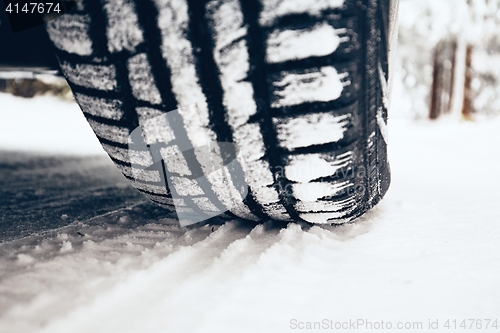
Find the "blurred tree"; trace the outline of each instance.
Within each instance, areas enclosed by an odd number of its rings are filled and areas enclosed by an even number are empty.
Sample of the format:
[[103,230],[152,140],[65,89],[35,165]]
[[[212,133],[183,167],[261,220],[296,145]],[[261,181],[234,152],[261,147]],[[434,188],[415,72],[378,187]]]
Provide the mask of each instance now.
[[[401,0],[400,10],[398,63],[400,79],[400,91],[395,100],[397,108],[393,113],[398,112],[417,118],[430,117],[434,119],[447,113],[456,119],[460,118],[464,110],[470,116],[474,114],[500,114],[500,0]],[[470,46],[469,56],[467,60],[468,45]],[[397,100],[398,96],[405,96]],[[464,102],[469,104],[464,107]]]
[[472,106],[472,102],[473,96],[471,86],[473,72],[472,74],[472,55],[473,49],[472,45],[467,45],[466,58],[465,73],[464,90],[463,97],[462,116],[466,119],[470,120],[473,111]]
[[52,80],[54,82],[45,82],[42,80],[23,78],[25,79],[0,79],[0,92],[4,92],[26,98],[30,98],[39,95],[50,94],[68,100],[72,99],[72,94],[70,89],[65,80],[61,78]]
[[455,64],[457,44],[455,40],[444,40],[437,44],[434,49],[433,58],[433,73],[432,77],[430,110],[429,117],[432,119],[436,119],[442,114],[450,112],[451,108],[451,102],[454,88],[455,68]]

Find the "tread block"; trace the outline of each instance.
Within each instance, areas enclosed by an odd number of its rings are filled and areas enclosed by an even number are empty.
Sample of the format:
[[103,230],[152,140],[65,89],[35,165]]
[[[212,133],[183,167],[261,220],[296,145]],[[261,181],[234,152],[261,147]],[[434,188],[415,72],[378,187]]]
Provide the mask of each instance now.
[[275,108],[296,105],[309,102],[329,102],[337,99],[341,96],[344,86],[341,80],[349,74],[339,74],[335,68],[331,66],[325,66],[317,69],[309,69],[301,72],[293,71],[284,71],[274,76],[274,81],[271,88],[271,94],[272,98],[271,107]]
[[175,206],[176,212],[181,213],[195,213],[195,212],[192,208],[184,207],[179,207]]
[[145,183],[138,181],[133,181],[131,180],[132,185],[137,189],[143,192],[147,192],[145,194],[151,193],[159,195],[170,195],[170,194],[169,190],[168,192],[165,186],[149,184],[150,183]]
[[104,6],[108,19],[108,23],[106,33],[108,41],[108,50],[112,53],[127,50],[133,52],[137,46],[143,41],[143,34],[138,25],[138,20],[133,2],[129,0],[106,0]]
[[325,56],[334,53],[343,40],[338,35],[346,29],[337,30],[332,26],[324,21],[309,28],[296,30],[289,29],[285,30],[277,29],[270,33],[267,40],[267,63],[277,63],[292,60],[306,59],[313,56],[318,57]]
[[279,145],[284,148],[291,150],[299,148],[336,142],[344,138],[345,133],[348,129],[348,125],[352,122],[352,116],[349,114],[338,116],[332,113],[312,113],[295,117],[273,118],[273,122],[276,128]]
[[148,194],[148,197],[153,200],[157,202],[160,202],[164,204],[169,205],[173,207],[175,206],[174,203],[173,199],[171,197],[159,196],[161,195]]
[[341,224],[347,221],[345,220],[341,219],[347,215],[345,212],[321,212],[319,213],[303,213],[298,215],[304,220],[311,223],[322,224]]
[[344,182],[334,183],[318,182],[308,183],[292,184],[293,193],[298,200],[305,202],[313,202],[319,199],[331,197],[338,196],[345,193],[347,189],[353,186],[353,183],[350,181],[342,181]]
[[193,202],[201,209],[205,211],[214,212],[218,212],[220,211],[208,198],[204,197],[194,197],[196,198],[192,198]]
[[185,199],[179,198],[174,198],[172,199],[175,206],[182,207],[187,207],[187,203],[186,203]]
[[166,164],[167,169],[170,173],[174,173],[183,176],[188,176],[193,175],[186,160],[182,153],[176,145],[172,145],[161,149],[160,150],[161,155]]
[[128,60],[129,79],[133,94],[135,98],[155,104],[160,104],[162,101],[161,97],[151,72],[151,66],[145,53],[141,53],[132,57]]
[[118,169],[126,176],[130,179],[135,179],[136,181],[153,182],[158,182],[161,186],[162,179],[160,174],[158,170],[148,170],[137,168],[132,167],[115,163]]
[[305,213],[314,211],[317,212],[323,211],[332,212],[336,212],[347,209],[353,209],[356,204],[356,196],[350,196],[344,199],[333,201],[312,201],[308,202],[302,201],[298,201],[295,206],[295,209],[299,212]]
[[[246,187],[244,192],[240,189],[236,188],[230,173],[231,171],[225,166],[206,175],[207,178],[212,185],[214,192],[219,200],[226,208],[237,216],[251,220],[258,220],[258,218],[244,205],[242,201],[244,197],[241,192],[246,193]],[[243,185],[247,187],[247,184]]]
[[120,100],[112,99],[107,99],[90,96],[79,93],[74,93],[75,98],[83,112],[92,115],[108,119],[116,120],[120,120],[123,116],[122,103]]
[[93,54],[92,42],[89,36],[88,30],[91,19],[88,15],[68,14],[64,14],[56,19],[48,22],[47,25],[47,31],[51,40],[57,48],[58,48],[69,53],[77,54],[83,56],[87,56]]
[[110,141],[123,144],[127,144],[129,141],[129,130],[126,128],[104,124],[95,121],[91,119],[87,119],[90,125],[96,134],[99,138],[103,138]]
[[273,202],[275,203],[263,204],[263,211],[273,219],[281,221],[293,221],[293,220],[288,213],[282,204],[278,202]]
[[[162,55],[169,67],[172,91],[179,107],[187,107],[192,105],[196,105],[203,124],[208,125],[208,116],[205,120],[205,115],[208,115],[208,108],[206,97],[203,92],[197,75],[195,63],[195,56],[191,42],[188,36],[189,15],[187,1],[181,0],[167,2],[167,1],[155,0],[158,11],[158,26],[160,30],[162,43],[161,46]],[[192,119],[187,119],[184,123],[188,124]],[[196,142],[192,143],[196,146]]]
[[301,0],[262,0],[262,6],[263,6],[259,21],[262,26],[268,26],[274,24],[276,20],[284,16],[294,14],[308,14],[312,16],[320,16],[323,10],[341,8],[343,5],[345,0],[316,0],[313,2]]
[[347,173],[353,163],[352,157],[353,153],[349,151],[345,153],[337,155],[333,153],[329,154],[320,154],[318,153],[312,154],[290,155],[288,159],[289,164],[285,166],[284,170],[286,178],[292,181],[302,183],[307,183],[315,179],[341,174],[342,172]]
[[117,85],[116,80],[116,71],[113,65],[82,64],[72,65],[64,60],[61,64],[61,68],[66,78],[74,84],[87,88],[109,91],[115,90]]
[[203,191],[196,180],[189,179],[184,177],[176,177],[172,176],[170,178],[177,194],[181,196],[193,196],[204,195]]
[[256,113],[257,107],[254,98],[254,92],[251,83],[246,80],[249,74],[250,64],[247,43],[243,37],[245,37],[247,30],[244,24],[239,1],[235,0],[224,1],[220,0],[210,1],[207,6],[208,10],[208,15],[214,35],[214,59],[220,72],[220,78],[222,87],[224,92],[223,101],[224,105],[227,109],[228,124],[233,128],[243,125],[248,121],[248,118]]
[[[269,216],[280,220],[290,218],[287,213],[285,217],[282,216],[286,210],[280,202],[277,190],[273,187],[274,179],[268,161],[264,159],[265,151],[260,125],[255,123],[248,123],[235,130],[234,135],[235,142],[240,148],[240,152],[238,159],[245,173],[245,180],[255,197],[255,199],[263,208],[263,212]],[[267,209],[265,205],[274,204],[274,209]]]
[[153,108],[142,107],[136,109],[139,116],[139,122],[141,126],[144,142],[149,145],[157,143],[168,143],[175,139],[174,133],[164,112]]
[[214,33],[215,49],[222,50],[225,48],[242,39],[247,33],[247,29],[244,24],[239,0],[211,0],[206,4],[207,16],[210,21],[212,30]]
[[143,166],[147,167],[153,165],[153,159],[148,151],[139,151],[130,149],[126,149],[118,147],[114,147],[103,143],[102,145],[104,150],[108,153],[108,155],[117,160],[127,163]]

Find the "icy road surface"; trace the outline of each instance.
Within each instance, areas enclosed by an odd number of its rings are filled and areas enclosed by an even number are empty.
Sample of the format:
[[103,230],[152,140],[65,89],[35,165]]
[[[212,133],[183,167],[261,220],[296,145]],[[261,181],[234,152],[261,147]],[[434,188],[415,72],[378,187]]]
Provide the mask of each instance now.
[[[363,319],[374,322],[422,322],[425,332],[429,321],[438,319],[441,327],[447,319],[500,319],[500,155],[499,118],[473,122],[409,122],[398,120],[390,122],[390,155],[393,178],[390,192],[377,207],[352,224],[335,227],[312,227],[268,223],[256,227],[237,221],[214,227],[183,228],[131,188],[100,150],[76,106],[46,97],[28,101],[0,94],[2,120],[0,129],[0,332],[176,332],[294,332],[291,322],[344,321]],[[85,154],[97,153],[101,155],[64,157],[57,153],[68,153],[68,139],[76,147],[88,145]],[[42,124],[63,114],[72,121],[55,124],[44,132]],[[48,142],[50,149],[39,148],[40,140]],[[45,107],[49,106],[51,116],[41,117]],[[21,151],[35,150],[43,153],[34,154]],[[41,107],[36,112],[29,105]]]

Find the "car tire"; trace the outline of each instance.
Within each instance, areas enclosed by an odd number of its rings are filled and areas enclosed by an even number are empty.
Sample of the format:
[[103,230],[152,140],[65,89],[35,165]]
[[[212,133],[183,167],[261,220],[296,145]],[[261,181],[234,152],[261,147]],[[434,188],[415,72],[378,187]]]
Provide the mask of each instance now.
[[[389,187],[390,175],[387,153],[388,14],[389,0],[325,0],[308,2],[301,0],[107,0],[103,1],[80,1],[74,11],[47,23],[47,31],[54,45],[62,71],[91,127],[114,163],[136,188],[158,204],[172,211],[191,208],[186,201],[202,212],[210,211],[210,207],[223,207],[225,217],[236,217],[258,222],[270,219],[314,223],[341,223],[353,220],[378,203]],[[185,193],[186,200],[179,199],[180,188],[175,189],[154,172],[137,177],[137,165],[149,166],[153,160],[151,151],[134,149],[130,144],[130,134],[140,126],[148,146],[164,136],[151,119],[175,110],[180,114],[168,130],[176,139],[189,141],[196,148],[200,133],[212,141],[233,143],[240,149],[236,159],[249,189],[241,199],[224,195],[232,191],[211,178],[204,182],[190,179],[201,192]],[[236,179],[229,179],[224,186],[241,186]]]

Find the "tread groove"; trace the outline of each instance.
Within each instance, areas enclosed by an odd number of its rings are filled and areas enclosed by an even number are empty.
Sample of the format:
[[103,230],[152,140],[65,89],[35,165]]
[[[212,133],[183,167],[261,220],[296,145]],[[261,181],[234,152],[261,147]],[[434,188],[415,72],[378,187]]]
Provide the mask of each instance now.
[[[223,97],[224,93],[220,79],[220,74],[213,55],[214,49],[214,45],[206,17],[206,10],[207,0],[187,0],[189,11],[191,13],[189,23],[189,32],[192,45],[194,50],[199,50],[195,58],[197,75],[199,79],[202,90],[207,99],[207,103],[209,107],[209,113],[210,123],[217,137],[217,142],[229,142],[234,143],[232,132],[226,120],[226,114],[227,110],[223,104]],[[269,219],[256,201],[250,188],[248,186],[248,194],[243,203],[247,206],[254,215],[263,220]],[[229,171],[231,178],[237,189],[239,187],[234,176],[234,172]],[[238,162],[237,167],[241,173],[241,166]],[[224,155],[222,159],[227,159]]]
[[[151,71],[166,110],[175,110],[179,107],[175,96],[172,91],[171,76],[171,71],[163,57],[162,50],[162,33],[156,23],[158,19],[159,14],[155,4],[151,1],[141,0],[136,0],[135,2],[139,24],[142,26],[145,35],[147,36],[146,41],[149,52],[147,53],[151,66]],[[178,117],[171,117],[171,127],[177,140],[184,142],[190,142],[182,120]],[[213,198],[212,203],[222,211],[225,211],[225,207],[218,199],[211,185],[207,179],[199,179],[197,182],[207,197]],[[202,174],[202,167],[196,158],[191,158],[192,163],[188,166],[191,171],[196,174]],[[191,206],[197,206],[193,201]],[[231,211],[226,213],[232,215]]]
[[254,90],[254,96],[257,106],[257,113],[261,118],[261,133],[265,144],[266,150],[265,156],[268,160],[280,201],[291,218],[297,221],[302,221],[294,207],[296,200],[287,190],[289,183],[287,179],[279,172],[273,172],[280,166],[284,165],[281,160],[282,155],[277,143],[276,135],[270,113],[270,100],[267,89],[267,78],[265,70],[265,43],[262,38],[263,33],[258,23],[260,13],[262,9],[261,3],[257,0],[239,0],[243,15],[243,19],[248,29],[248,33],[252,38],[247,38],[248,51],[251,64],[249,74],[249,78]]

